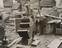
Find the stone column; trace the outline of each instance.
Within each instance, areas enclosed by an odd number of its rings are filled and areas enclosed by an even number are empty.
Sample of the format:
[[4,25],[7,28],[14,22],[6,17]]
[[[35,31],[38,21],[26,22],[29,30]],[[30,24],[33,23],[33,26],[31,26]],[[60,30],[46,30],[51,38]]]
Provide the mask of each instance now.
[[0,8],[4,8],[3,0],[0,0]]

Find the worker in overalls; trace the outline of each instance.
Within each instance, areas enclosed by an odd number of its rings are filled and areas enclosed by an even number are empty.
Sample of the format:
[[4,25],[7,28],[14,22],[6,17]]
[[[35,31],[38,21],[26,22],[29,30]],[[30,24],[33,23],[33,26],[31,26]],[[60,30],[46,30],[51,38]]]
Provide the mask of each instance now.
[[42,14],[37,14],[37,15],[36,19],[37,17],[36,22],[36,30],[38,34],[39,32],[39,35],[43,34],[45,26],[46,26],[46,17]]
[[0,12],[1,13],[0,16],[0,48],[9,48],[7,46],[8,42],[6,40],[5,29],[5,22],[7,21],[8,17],[8,16],[4,18],[2,13]]
[[0,48],[5,48],[3,45],[3,41],[5,34],[4,26],[3,23],[2,14],[0,14]]

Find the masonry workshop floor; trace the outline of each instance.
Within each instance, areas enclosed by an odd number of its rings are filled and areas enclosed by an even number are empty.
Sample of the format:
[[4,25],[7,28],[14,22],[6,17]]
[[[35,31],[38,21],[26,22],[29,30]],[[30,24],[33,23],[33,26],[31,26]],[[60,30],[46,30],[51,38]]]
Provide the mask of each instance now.
[[58,39],[62,37],[62,36],[58,35],[42,35],[38,36],[41,41],[42,42],[38,43],[40,44],[34,47],[30,47],[33,48],[47,48],[47,47],[54,39]]
[[[54,39],[58,39],[62,37],[62,35],[43,35],[37,36],[38,35],[34,36],[39,38],[39,40],[41,40],[39,44],[36,46],[31,46],[31,48],[47,48],[47,47]],[[16,45],[11,46],[13,47],[9,47],[11,48],[15,48]],[[28,48],[29,48],[29,47],[28,46]]]

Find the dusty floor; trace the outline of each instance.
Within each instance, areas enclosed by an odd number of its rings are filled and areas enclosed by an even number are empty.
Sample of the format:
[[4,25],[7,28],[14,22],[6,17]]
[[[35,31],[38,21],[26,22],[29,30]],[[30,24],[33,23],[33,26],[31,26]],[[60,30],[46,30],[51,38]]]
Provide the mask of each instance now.
[[[62,36],[56,35],[39,35],[41,36],[36,36],[36,37],[40,38],[38,39],[42,41],[39,43],[40,44],[34,47],[33,46],[30,48],[47,48],[48,45],[55,39],[62,37]],[[14,27],[11,28],[11,26],[9,27],[7,27],[8,25],[5,27],[9,30],[5,31],[7,32],[7,37],[11,43],[15,38],[16,40],[19,36],[15,31],[15,29],[11,29]],[[15,44],[11,47],[9,48],[17,48],[15,46],[17,45]]]
[[[31,48],[47,48],[48,45],[55,39],[61,38],[62,36],[56,35],[39,35],[41,36],[36,36],[36,37],[40,38],[38,39],[42,41],[36,46],[31,46]],[[13,46],[9,48],[16,48],[16,44],[15,44],[13,45],[11,45]],[[29,47],[28,46],[28,48],[29,48]]]
[[40,37],[39,35],[39,39],[42,41],[39,43],[40,44],[35,47],[30,47],[33,48],[47,48],[48,45],[55,39],[62,37],[62,36],[56,35],[41,35]]

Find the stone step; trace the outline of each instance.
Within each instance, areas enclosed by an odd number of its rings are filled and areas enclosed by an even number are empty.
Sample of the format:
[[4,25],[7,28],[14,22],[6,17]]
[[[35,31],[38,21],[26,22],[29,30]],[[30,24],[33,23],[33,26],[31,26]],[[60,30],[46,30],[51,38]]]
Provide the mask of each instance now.
[[10,25],[15,26],[15,23],[7,23]]
[[26,29],[24,30],[17,30],[17,32],[28,32],[30,31]]
[[17,44],[16,48],[31,48],[31,46],[28,46]]
[[22,24],[31,24],[29,22],[27,23],[19,23]]
[[15,20],[15,18],[11,18],[8,20]]
[[37,46],[40,42],[40,40],[36,40],[31,44]]

